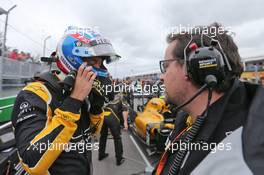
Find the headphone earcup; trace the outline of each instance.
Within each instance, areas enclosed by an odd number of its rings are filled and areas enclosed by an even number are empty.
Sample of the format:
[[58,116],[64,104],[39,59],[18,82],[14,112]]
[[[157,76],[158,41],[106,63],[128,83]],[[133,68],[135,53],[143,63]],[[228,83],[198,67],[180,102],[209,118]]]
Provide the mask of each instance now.
[[205,84],[205,80],[208,75],[212,75],[216,77],[218,84],[219,84],[224,80],[225,74],[225,66],[222,54],[216,49],[212,47],[201,47],[203,48],[198,48],[191,52],[188,59],[187,69],[187,73],[191,80],[196,84],[200,86],[204,85]]

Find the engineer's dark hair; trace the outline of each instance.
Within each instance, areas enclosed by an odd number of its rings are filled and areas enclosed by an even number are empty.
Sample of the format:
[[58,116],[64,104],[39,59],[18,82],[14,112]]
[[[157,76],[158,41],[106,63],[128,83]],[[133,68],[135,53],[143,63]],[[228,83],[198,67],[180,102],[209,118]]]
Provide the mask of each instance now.
[[[235,78],[239,78],[243,71],[243,65],[241,61],[241,58],[239,54],[237,45],[234,42],[232,37],[229,33],[229,31],[222,31],[221,33],[217,32],[213,34],[208,33],[209,36],[219,41],[220,44],[231,66],[232,70],[233,71],[228,71],[227,76],[222,84],[217,87],[216,86],[216,91],[219,92],[224,92],[228,90],[232,85]],[[172,33],[168,34],[167,38],[167,42],[170,43],[176,40],[178,45],[174,48],[173,53],[174,58],[178,59],[178,62],[183,65],[184,63],[184,50],[191,38],[191,34],[193,37],[193,42],[194,42],[199,46],[197,47],[201,47],[201,33],[181,32],[179,33]],[[211,31],[210,28],[218,29],[215,31],[220,31],[219,28],[223,26],[218,23],[214,23],[208,26],[207,25],[208,31]],[[211,39],[207,37],[202,37],[203,39],[203,45],[206,46],[210,46],[210,43]],[[188,57],[191,51],[189,48],[186,51],[187,58]],[[219,46],[217,44],[216,49],[220,50]]]

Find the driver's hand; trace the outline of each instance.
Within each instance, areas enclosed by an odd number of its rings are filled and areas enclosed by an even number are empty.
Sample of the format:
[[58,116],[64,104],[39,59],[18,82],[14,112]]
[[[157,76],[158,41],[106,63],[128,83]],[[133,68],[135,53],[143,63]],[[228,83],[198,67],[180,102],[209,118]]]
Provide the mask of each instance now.
[[96,77],[96,73],[93,72],[91,66],[87,67],[86,68],[87,63],[83,63],[79,68],[77,74],[74,87],[72,92],[70,96],[73,98],[77,99],[81,101],[83,101],[89,94],[92,88],[92,83],[93,85],[94,80]]

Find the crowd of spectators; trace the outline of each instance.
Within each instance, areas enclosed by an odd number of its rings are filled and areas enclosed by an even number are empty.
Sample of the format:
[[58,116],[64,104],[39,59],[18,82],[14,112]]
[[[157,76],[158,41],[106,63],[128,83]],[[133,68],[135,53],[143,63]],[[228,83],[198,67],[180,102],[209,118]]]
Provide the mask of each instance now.
[[31,63],[35,62],[34,63],[36,62],[34,58],[30,53],[22,51],[20,51],[17,49],[12,49],[14,50],[6,49],[8,50],[4,52],[6,53],[4,53],[1,47],[1,42],[0,45],[0,56],[3,56],[9,58],[13,60],[28,62],[33,62]]
[[22,51],[19,52],[17,49],[14,49],[10,52],[8,52],[7,57],[13,60],[23,61],[30,62],[34,62],[34,60],[30,53],[26,53]]

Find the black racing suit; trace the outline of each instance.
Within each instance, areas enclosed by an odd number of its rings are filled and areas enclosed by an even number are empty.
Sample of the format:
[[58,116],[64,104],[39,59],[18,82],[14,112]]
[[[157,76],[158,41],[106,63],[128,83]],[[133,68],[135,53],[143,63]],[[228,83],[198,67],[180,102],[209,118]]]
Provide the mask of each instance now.
[[113,101],[112,101],[107,105],[104,108],[105,111],[110,112],[110,114],[111,115],[105,116],[103,126],[102,126],[100,139],[99,146],[99,157],[102,157],[105,153],[107,139],[108,133],[108,128],[109,128],[113,137],[114,141],[116,160],[119,161],[122,159],[123,153],[123,148],[121,136],[121,124],[122,126],[124,122],[123,115],[123,111],[128,111],[128,105],[126,101],[125,101],[123,97],[119,98],[118,98]]
[[[91,149],[98,149],[98,143],[90,143],[90,132],[89,128],[90,122],[88,109],[88,105],[84,102],[69,97],[64,97],[63,90],[59,84],[56,76],[50,73],[46,73],[38,77],[36,81],[27,85],[18,95],[13,109],[12,119],[12,123],[14,127],[17,148],[20,159],[25,170],[30,174],[48,174],[63,175],[67,174],[78,175],[83,174],[88,175],[92,173]],[[98,106],[98,103],[103,103],[100,98],[95,102],[91,101],[91,106]]]

